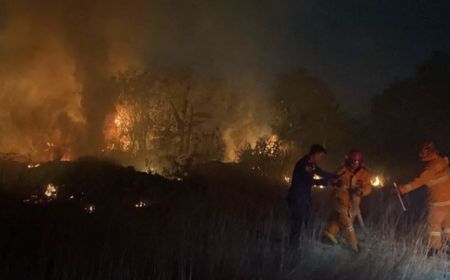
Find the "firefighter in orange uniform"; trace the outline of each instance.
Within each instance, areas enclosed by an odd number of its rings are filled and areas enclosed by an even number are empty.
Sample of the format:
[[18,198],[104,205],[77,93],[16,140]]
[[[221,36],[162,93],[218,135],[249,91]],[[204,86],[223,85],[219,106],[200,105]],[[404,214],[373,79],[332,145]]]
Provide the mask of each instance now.
[[370,194],[372,189],[372,186],[370,180],[370,175],[367,169],[363,164],[363,157],[361,152],[357,150],[352,150],[347,156],[344,165],[338,169],[337,175],[340,177],[333,182],[334,189],[333,196],[333,210],[330,216],[329,224],[327,229],[324,233],[325,238],[333,244],[337,244],[336,234],[341,230],[345,231],[346,238],[353,250],[357,252],[359,251],[358,243],[353,223],[357,213],[360,215],[359,208],[361,198]]
[[419,156],[421,160],[425,165],[423,172],[415,179],[411,182],[407,184],[399,186],[398,190],[402,195],[425,185],[429,188],[429,212],[428,216],[429,242],[430,247],[429,256],[436,254],[442,245],[442,232],[447,240],[450,240],[450,180],[449,163],[448,158],[441,156],[436,148],[435,143],[431,141],[427,141],[422,144],[419,152]]

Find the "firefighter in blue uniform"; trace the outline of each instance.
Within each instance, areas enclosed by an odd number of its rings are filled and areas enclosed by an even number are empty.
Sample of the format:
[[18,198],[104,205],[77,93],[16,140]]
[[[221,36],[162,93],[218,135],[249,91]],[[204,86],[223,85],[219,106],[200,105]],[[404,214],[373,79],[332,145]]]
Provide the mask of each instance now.
[[[318,165],[326,155],[327,151],[323,146],[315,144],[311,146],[309,153],[297,162],[293,173],[291,187],[288,193],[287,200],[290,213],[291,224],[290,225],[290,242],[297,243],[302,227],[307,225],[311,217],[312,205],[311,188],[312,190],[313,185],[327,185],[328,181],[337,177],[335,174],[324,171]],[[314,175],[320,176],[320,179],[315,179]]]

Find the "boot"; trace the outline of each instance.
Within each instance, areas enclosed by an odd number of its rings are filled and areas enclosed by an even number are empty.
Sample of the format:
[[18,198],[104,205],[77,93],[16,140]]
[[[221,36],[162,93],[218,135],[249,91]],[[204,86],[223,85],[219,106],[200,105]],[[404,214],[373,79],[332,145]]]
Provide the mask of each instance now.
[[332,245],[336,245],[338,244],[338,240],[336,239],[334,235],[327,231],[324,231],[324,236],[323,234],[322,242]]
[[351,245],[351,248],[354,253],[360,253],[361,251],[361,250],[360,246],[356,244],[357,245]]

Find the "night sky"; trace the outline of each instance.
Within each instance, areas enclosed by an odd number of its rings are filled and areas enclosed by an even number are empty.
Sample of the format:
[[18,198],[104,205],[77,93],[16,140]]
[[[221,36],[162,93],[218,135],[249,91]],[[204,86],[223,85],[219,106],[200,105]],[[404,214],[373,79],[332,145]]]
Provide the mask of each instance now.
[[346,110],[356,113],[364,113],[367,107],[358,105],[368,101],[370,96],[381,93],[390,81],[396,78],[402,78],[411,74],[417,64],[428,58],[433,50],[442,50],[449,53],[450,47],[450,1],[344,1],[311,0],[303,1],[296,6],[294,23],[290,33],[289,54],[295,53],[297,58],[290,61],[302,64],[312,72],[327,81],[339,98]]
[[[77,1],[60,2],[56,1],[40,2],[25,0],[12,2],[0,0],[0,58],[5,65],[9,59],[12,68],[22,67],[29,70],[29,65],[11,57],[25,57],[22,53],[27,52],[34,56],[32,46],[36,44],[45,47],[48,39],[60,40],[67,48],[83,52],[95,53],[103,53],[108,47],[121,48],[116,42],[124,42],[139,62],[155,67],[173,65],[187,66],[205,73],[214,73],[232,80],[244,80],[255,72],[264,72],[255,74],[260,86],[251,90],[255,92],[266,91],[274,74],[302,66],[327,82],[338,97],[344,109],[352,113],[365,113],[370,97],[381,92],[393,79],[406,77],[414,71],[416,65],[428,58],[434,50],[439,50],[450,53],[450,0],[417,0],[413,1],[387,0],[362,1],[358,0],[245,0],[183,0],[173,1],[155,0],[151,1],[137,0],[127,2],[128,9],[123,9],[121,0],[109,3],[85,1],[83,6]],[[14,29],[14,16],[28,20],[31,32],[22,34],[23,28]],[[42,24],[42,18],[48,18],[57,27],[51,28]],[[110,22],[118,22],[114,32],[107,33]],[[20,49],[9,42],[14,40],[25,45]],[[78,25],[68,23],[64,18],[72,18]],[[90,21],[77,16],[86,14]],[[115,43],[110,37],[110,33],[115,34]],[[33,40],[31,34],[39,34]],[[6,72],[12,71],[3,66]]]

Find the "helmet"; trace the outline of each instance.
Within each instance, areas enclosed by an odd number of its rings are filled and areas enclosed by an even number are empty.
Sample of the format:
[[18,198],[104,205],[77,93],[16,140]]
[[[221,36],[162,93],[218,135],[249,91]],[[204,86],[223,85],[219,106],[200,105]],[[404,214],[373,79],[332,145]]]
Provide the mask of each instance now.
[[438,151],[437,151],[435,143],[433,141],[427,140],[428,141],[424,141],[420,147],[419,152],[419,156],[422,161],[425,162],[429,161],[433,159],[436,154],[437,156]]
[[363,155],[361,151],[354,149],[356,150],[351,150],[346,157],[346,166],[350,168],[351,170],[355,170],[361,167],[362,165],[363,159]]

